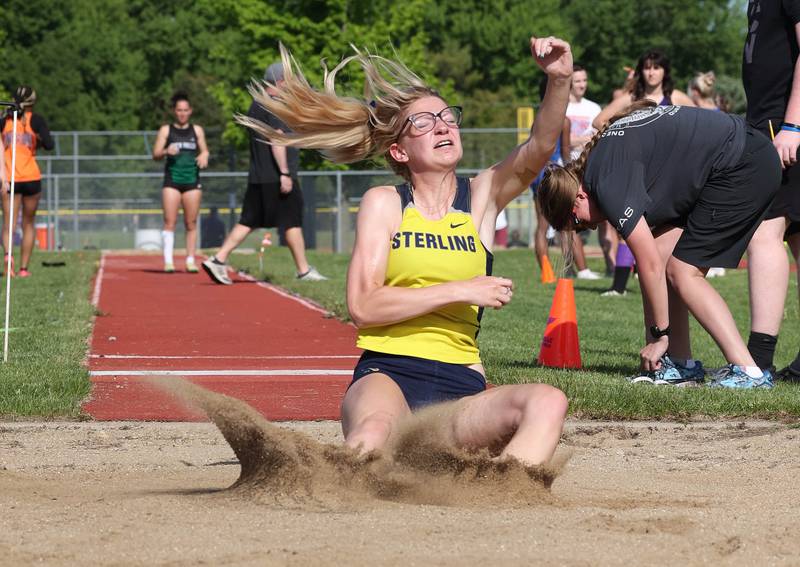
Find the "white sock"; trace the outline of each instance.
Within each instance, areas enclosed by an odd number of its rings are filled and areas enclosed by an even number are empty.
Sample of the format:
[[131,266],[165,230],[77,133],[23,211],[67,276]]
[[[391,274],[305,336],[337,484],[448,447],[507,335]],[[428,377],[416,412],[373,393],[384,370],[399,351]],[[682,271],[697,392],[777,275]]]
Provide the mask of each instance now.
[[186,259],[186,263],[194,263],[195,259],[194,256],[187,256]]
[[763,377],[763,373],[761,369],[757,366],[746,366],[742,368],[748,376],[752,378],[759,378]]
[[163,230],[161,234],[162,234],[163,244],[163,250],[164,260],[165,264],[173,264],[174,262],[173,254],[174,246],[174,231],[169,231]]

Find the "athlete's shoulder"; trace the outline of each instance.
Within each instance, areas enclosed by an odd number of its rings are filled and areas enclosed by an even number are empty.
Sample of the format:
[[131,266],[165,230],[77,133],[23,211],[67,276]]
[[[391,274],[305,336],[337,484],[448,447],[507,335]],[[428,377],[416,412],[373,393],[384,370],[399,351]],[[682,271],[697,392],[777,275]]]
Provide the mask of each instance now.
[[368,207],[382,207],[400,203],[400,196],[395,186],[385,185],[370,188],[363,196],[360,203],[361,208]]

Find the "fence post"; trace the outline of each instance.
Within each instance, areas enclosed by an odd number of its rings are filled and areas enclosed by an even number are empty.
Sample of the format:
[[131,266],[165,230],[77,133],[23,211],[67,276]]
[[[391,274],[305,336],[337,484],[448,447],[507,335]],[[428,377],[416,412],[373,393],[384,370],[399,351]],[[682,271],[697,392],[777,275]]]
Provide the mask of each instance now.
[[336,230],[335,249],[336,253],[341,253],[343,249],[342,234],[344,229],[343,218],[344,220],[343,209],[347,208],[343,200],[342,189],[342,175],[341,171],[336,171],[336,201],[337,205],[336,210]]
[[56,175],[54,178],[54,193],[55,225],[54,229],[55,235],[55,244],[57,250],[61,250],[62,246],[60,234],[60,175]]
[[78,176],[79,172],[79,136],[77,131],[73,133],[73,171],[74,175],[73,180],[74,199],[73,224],[73,228],[75,235],[75,249],[80,250],[79,221],[78,217],[79,195],[79,180]]

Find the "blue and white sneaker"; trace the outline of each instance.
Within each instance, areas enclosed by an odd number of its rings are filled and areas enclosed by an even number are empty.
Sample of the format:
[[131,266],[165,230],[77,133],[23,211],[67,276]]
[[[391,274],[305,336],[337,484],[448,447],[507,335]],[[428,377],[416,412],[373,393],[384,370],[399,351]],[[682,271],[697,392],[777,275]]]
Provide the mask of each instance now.
[[752,378],[740,367],[736,365],[730,364],[721,368],[714,373],[709,387],[716,388],[747,389],[772,389],[774,385],[772,375],[769,370],[765,370],[763,376],[759,378]]
[[701,385],[705,378],[705,369],[700,361],[695,361],[695,364],[691,369],[679,364],[677,364],[666,355],[661,358],[661,366],[658,370],[644,373],[644,374],[627,378],[630,383],[635,384],[641,383],[657,385],[670,385],[680,387],[692,387]]

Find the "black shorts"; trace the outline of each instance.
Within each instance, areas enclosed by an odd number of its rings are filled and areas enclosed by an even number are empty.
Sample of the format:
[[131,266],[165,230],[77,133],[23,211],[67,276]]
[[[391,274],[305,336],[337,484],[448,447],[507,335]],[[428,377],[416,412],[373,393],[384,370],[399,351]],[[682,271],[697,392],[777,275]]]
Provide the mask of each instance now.
[[781,177],[780,160],[769,138],[748,126],[742,156],[736,165],[728,169],[712,173],[703,188],[699,199],[686,219],[685,229],[673,252],[673,256],[689,264],[699,267],[714,267],[733,268],[737,267],[755,231],[765,217],[780,187]]
[[202,190],[202,185],[198,182],[190,184],[181,184],[169,182],[165,178],[163,188],[170,188],[174,189],[178,191],[182,194],[188,191],[195,190]]
[[[35,181],[15,182],[15,186],[14,189],[15,195],[20,195],[24,197],[34,196],[42,192],[41,180],[37,180]],[[10,186],[9,189],[10,192]]]
[[390,377],[400,388],[409,406],[413,410],[431,404],[458,399],[483,392],[486,388],[485,378],[481,373],[462,364],[455,364],[409,356],[395,355],[365,350],[354,370],[353,380],[350,385],[369,374],[381,373]]
[[268,183],[254,183],[248,184],[243,203],[239,224],[252,228],[279,228],[284,230],[296,227],[302,227],[304,202],[300,184],[298,178],[293,178],[293,190],[286,194],[280,192],[280,182]]
[[[765,218],[770,219],[782,217],[786,217],[790,220],[792,224],[800,222],[800,166],[796,165],[782,170],[780,189]],[[771,139],[771,135],[768,123],[762,127],[758,128],[760,132]],[[777,119],[772,121],[774,133],[777,134],[783,120]],[[791,232],[796,232],[800,231],[800,225],[799,225]]]

